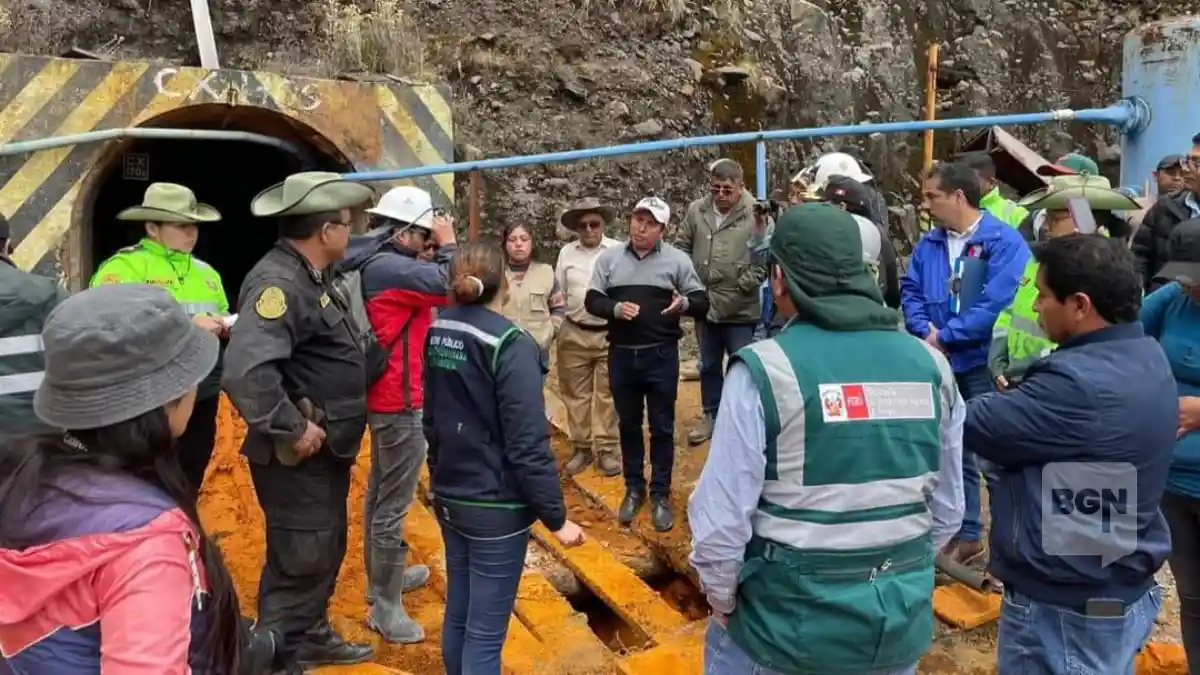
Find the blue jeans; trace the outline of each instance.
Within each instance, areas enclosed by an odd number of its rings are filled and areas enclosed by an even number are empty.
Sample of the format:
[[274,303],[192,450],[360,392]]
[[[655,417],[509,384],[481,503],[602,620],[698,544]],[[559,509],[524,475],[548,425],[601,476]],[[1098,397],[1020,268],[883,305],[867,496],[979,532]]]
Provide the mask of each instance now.
[[[962,461],[963,470],[965,511],[961,527],[956,539],[971,542],[979,542],[982,537],[981,500],[981,474],[977,457],[964,446]],[[964,402],[994,390],[993,380],[986,366],[979,366],[966,372],[955,374],[956,382]]]
[[669,497],[673,469],[675,406],[678,390],[679,366],[678,343],[670,343],[646,347],[631,347],[611,346],[609,352],[609,376],[614,406],[617,416],[625,487],[627,491],[645,492],[646,480],[644,475],[645,447],[643,436],[643,420],[649,417],[651,471],[650,494],[655,497]]
[[1040,602],[1006,588],[999,623],[997,652],[998,664],[997,675],[1133,675],[1136,655],[1150,635],[1161,604],[1161,588],[1156,586],[1138,600],[1126,606],[1123,616],[1109,617],[1093,617],[1071,608]]
[[525,530],[499,538],[482,539],[469,537],[439,518],[444,542],[447,574],[447,593],[441,645],[446,675],[501,675],[501,651],[505,641],[528,546],[529,530]]
[[719,408],[724,379],[724,360],[726,355],[730,355],[754,341],[755,324],[745,323],[712,323],[705,321],[697,321],[696,326],[700,352],[699,372],[700,376],[702,409],[704,415],[714,419]]
[[[704,661],[704,675],[780,675],[777,671],[771,670],[755,663],[729,636],[725,628],[710,618],[706,631]],[[917,663],[907,667],[871,671],[863,675],[915,675]]]

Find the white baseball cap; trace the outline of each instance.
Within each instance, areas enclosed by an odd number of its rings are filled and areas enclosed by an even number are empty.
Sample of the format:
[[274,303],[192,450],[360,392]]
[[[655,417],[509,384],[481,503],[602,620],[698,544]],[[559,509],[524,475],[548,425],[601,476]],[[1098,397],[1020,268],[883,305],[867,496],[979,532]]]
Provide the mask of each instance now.
[[427,229],[432,229],[433,211],[432,199],[428,192],[419,188],[411,186],[399,186],[389,190],[379,201],[378,205],[367,210],[367,212]]
[[656,221],[663,225],[669,224],[671,214],[669,205],[659,197],[651,196],[640,200],[635,206],[633,212],[642,211],[649,212]]

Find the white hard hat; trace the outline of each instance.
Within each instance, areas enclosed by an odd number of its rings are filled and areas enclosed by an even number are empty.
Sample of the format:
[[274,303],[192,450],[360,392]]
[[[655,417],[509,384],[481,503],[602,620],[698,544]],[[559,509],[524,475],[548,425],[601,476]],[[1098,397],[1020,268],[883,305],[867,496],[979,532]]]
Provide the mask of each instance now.
[[374,208],[368,208],[366,212],[432,230],[433,209],[431,196],[427,191],[411,186],[398,186],[385,193]]
[[863,262],[870,264],[879,264],[882,246],[882,236],[879,227],[872,221],[856,214],[850,214],[855,220],[858,225],[863,248]]
[[845,153],[830,153],[819,158],[814,164],[798,174],[792,180],[794,184],[801,180],[813,195],[821,195],[830,178],[840,175],[865,183],[872,179],[871,174],[864,172],[857,159]]

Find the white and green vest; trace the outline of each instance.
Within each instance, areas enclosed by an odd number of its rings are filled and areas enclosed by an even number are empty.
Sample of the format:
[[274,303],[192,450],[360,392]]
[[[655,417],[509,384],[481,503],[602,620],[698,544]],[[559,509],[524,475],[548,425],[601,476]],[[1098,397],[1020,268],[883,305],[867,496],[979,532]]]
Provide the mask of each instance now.
[[934,583],[932,520],[927,501],[936,486],[941,452],[940,421],[954,403],[957,389],[947,361],[918,339],[896,331],[833,332],[795,321],[775,338],[754,343],[733,356],[748,366],[761,397],[766,425],[766,478],[739,582],[737,607],[728,626],[733,640],[760,665],[784,673],[832,675],[907,666],[916,663],[932,642],[934,628],[931,599]]

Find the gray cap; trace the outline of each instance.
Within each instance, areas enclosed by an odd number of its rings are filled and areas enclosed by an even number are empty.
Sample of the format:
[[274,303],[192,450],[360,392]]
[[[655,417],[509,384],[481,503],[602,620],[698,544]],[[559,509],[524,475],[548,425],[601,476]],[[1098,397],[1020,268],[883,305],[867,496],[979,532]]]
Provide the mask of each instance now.
[[34,399],[35,412],[42,421],[59,429],[76,430],[99,428],[126,421],[163,406],[196,387],[210,373],[218,359],[218,340],[214,335],[193,324],[179,304],[163,289],[148,285],[102,285],[69,297],[50,312],[42,332],[46,373]]

